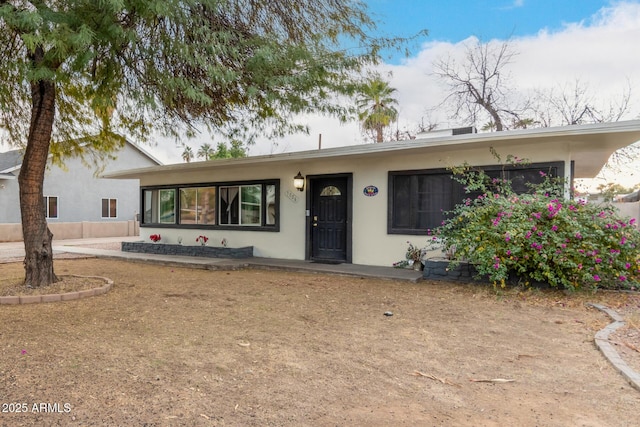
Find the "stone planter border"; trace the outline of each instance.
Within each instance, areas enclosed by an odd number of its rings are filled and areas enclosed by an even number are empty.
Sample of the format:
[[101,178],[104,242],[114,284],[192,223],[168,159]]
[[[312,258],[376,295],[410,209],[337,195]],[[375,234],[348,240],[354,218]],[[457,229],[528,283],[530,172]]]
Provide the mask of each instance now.
[[0,297],[0,305],[13,305],[24,304],[45,303],[63,301],[67,301],[86,298],[88,297],[106,294],[113,287],[113,281],[107,277],[93,276],[67,275],[72,277],[89,278],[97,278],[105,281],[105,285],[100,287],[86,290],[55,294],[35,295],[13,296],[6,296]]
[[235,248],[223,247],[214,247],[198,245],[185,245],[141,242],[122,242],[122,252],[144,253],[166,255],[219,258],[248,258],[253,257],[253,246]]
[[[474,265],[467,262],[461,262],[454,268],[449,267],[450,260],[444,259],[429,259],[424,261],[423,278],[428,280],[488,284],[493,282],[486,277],[476,278],[478,272]],[[551,287],[548,283],[532,281],[530,281],[530,286],[538,288],[547,288]],[[506,283],[511,286],[518,285],[519,279],[515,274],[511,274]]]
[[446,259],[428,259],[424,261],[423,279],[460,282],[470,282],[489,283],[489,281],[477,279],[475,277],[478,273],[474,266],[466,262],[461,262],[454,268],[450,268],[449,265],[450,261]]

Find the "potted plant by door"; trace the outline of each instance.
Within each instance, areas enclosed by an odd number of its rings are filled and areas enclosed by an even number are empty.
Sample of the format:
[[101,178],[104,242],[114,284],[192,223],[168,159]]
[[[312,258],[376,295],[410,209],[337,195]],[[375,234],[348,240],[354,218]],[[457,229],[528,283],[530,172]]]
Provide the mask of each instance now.
[[408,243],[407,253],[406,255],[408,260],[412,261],[412,266],[414,270],[420,271],[423,269],[423,265],[422,260],[425,252],[424,248],[419,248],[414,245],[410,242],[406,242]]

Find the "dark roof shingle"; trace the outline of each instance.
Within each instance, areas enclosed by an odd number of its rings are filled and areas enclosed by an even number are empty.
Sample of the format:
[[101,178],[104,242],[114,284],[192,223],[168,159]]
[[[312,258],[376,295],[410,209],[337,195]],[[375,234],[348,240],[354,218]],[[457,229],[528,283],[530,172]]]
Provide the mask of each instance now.
[[0,154],[0,172],[6,171],[7,169],[11,169],[17,166],[21,165],[23,156],[23,150],[17,149],[1,153]]

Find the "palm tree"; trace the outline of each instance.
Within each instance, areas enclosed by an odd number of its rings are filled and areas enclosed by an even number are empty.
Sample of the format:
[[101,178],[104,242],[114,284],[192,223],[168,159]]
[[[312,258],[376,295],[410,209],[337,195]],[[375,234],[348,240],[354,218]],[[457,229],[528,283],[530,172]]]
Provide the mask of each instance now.
[[182,158],[185,162],[189,163],[194,157],[194,154],[192,149],[190,146],[184,145],[184,150],[182,153]]
[[388,126],[397,119],[398,113],[393,104],[397,104],[397,100],[391,97],[396,90],[390,87],[388,82],[385,81],[377,74],[367,80],[366,84],[361,87],[357,100],[358,117],[362,124],[363,130],[370,131],[375,134],[375,138],[377,143],[383,142],[383,129]]
[[209,160],[215,153],[215,151],[211,146],[210,144],[206,143],[202,145],[201,146],[197,153],[197,157],[205,160]]

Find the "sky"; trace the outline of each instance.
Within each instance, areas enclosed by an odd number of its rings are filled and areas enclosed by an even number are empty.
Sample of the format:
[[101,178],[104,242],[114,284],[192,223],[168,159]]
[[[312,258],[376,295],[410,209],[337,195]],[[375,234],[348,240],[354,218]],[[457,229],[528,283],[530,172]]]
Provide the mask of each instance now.
[[[566,24],[588,21],[603,8],[610,5],[610,1],[594,0],[450,0],[445,1],[423,0],[365,0],[371,15],[379,24],[380,35],[409,37],[423,29],[428,29],[428,40],[455,43],[462,41],[471,36],[475,36],[483,40],[530,36],[535,35],[542,30],[553,31],[562,30]],[[402,55],[394,55],[389,62],[396,64]]]
[[[395,125],[398,130],[414,132],[420,123],[437,123],[440,129],[470,125],[453,119],[439,106],[447,95],[443,82],[433,75],[435,61],[445,58],[462,59],[467,46],[477,40],[498,42],[508,40],[518,54],[506,70],[510,85],[519,92],[528,94],[535,90],[567,90],[578,81],[594,95],[594,102],[606,103],[619,98],[628,85],[635,96],[628,119],[640,119],[640,0],[364,0],[374,20],[378,22],[378,35],[408,37],[426,28],[428,35],[410,43],[411,54],[407,57],[394,52],[386,52],[378,69],[396,91],[395,96],[398,102],[399,120]],[[321,135],[323,148],[370,143],[362,134],[357,123],[340,124],[337,119],[310,115],[299,118],[310,127],[310,135],[291,135],[276,141],[260,140],[248,149],[250,155],[268,154],[316,149]],[[183,148],[173,141],[158,138],[156,144],[143,147],[163,163],[180,163]],[[195,151],[204,143],[215,145],[218,141],[204,135],[198,139],[186,141]],[[636,177],[628,171],[624,185],[640,182],[640,174]],[[485,123],[475,123],[479,129]]]

